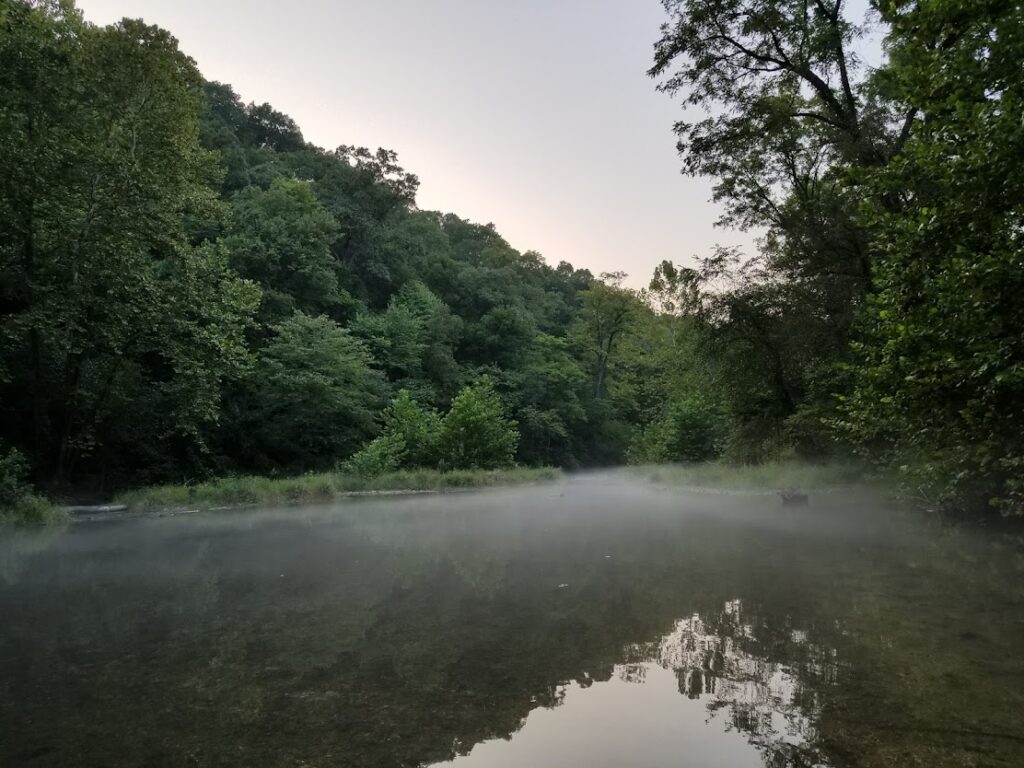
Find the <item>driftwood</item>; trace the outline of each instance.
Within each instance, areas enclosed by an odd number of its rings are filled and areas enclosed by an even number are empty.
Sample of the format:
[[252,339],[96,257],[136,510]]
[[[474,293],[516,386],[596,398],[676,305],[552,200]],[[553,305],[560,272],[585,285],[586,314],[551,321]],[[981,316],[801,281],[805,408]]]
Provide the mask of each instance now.
[[102,514],[111,513],[122,512],[128,509],[127,505],[77,505],[63,507],[63,511],[69,514],[74,515]]

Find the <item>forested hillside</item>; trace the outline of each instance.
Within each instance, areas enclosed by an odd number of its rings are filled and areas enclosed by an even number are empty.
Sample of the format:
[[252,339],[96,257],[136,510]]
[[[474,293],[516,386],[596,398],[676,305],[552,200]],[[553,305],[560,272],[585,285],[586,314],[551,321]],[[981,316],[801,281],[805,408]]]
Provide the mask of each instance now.
[[887,64],[867,69],[851,53],[864,31],[844,17],[841,2],[672,0],[652,71],[662,87],[710,115],[678,125],[685,172],[714,177],[726,225],[767,231],[758,255],[722,249],[695,268],[664,262],[645,292],[625,288],[623,274],[593,275],[561,258],[586,263],[588,255],[516,251],[493,227],[416,207],[417,180],[390,150],[313,147],[290,118],[266,104],[247,103],[226,84],[206,81],[169,32],[133,20],[102,28],[84,22],[71,2],[0,0],[0,432],[4,504],[23,492],[26,477],[49,491],[105,494],[127,486],[240,473],[282,474],[337,467],[368,474],[403,467],[581,466],[726,458],[750,463],[785,454],[817,458],[859,452],[886,467],[902,467],[914,488],[932,498],[1019,511],[1024,415],[1024,317],[1021,313],[1024,126],[1021,99],[1024,18],[1018,4],[993,0],[960,4],[878,0],[878,25],[885,35]]
[[3,174],[0,408],[4,443],[24,456],[44,487],[100,489],[237,472],[282,473],[338,466],[394,422],[395,409],[430,426],[462,394],[463,410],[489,407],[505,432],[498,455],[467,455],[473,446],[438,447],[410,460],[423,447],[377,444],[357,458],[360,468],[411,461],[448,466],[517,463],[574,466],[623,462],[635,426],[652,420],[692,374],[677,358],[688,355],[690,338],[677,321],[658,317],[639,295],[620,286],[621,275],[596,279],[588,271],[513,248],[493,227],[416,207],[417,178],[400,166],[394,152],[344,146],[328,151],[307,143],[296,123],[267,104],[246,104],[228,85],[205,81],[168,32],[131,20],[104,29],[85,23],[68,3],[5,2],[0,33]]

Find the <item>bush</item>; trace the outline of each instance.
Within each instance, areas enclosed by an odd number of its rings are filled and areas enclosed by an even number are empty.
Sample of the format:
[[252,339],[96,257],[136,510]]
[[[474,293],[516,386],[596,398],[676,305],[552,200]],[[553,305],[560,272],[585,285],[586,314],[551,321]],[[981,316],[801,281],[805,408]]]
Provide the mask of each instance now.
[[672,461],[694,462],[707,461],[717,457],[721,454],[723,442],[728,430],[727,420],[721,410],[699,398],[689,398],[673,404],[668,416],[669,428],[666,448]]
[[408,455],[405,441],[402,435],[392,433],[382,435],[372,441],[365,446],[342,465],[342,471],[366,478],[378,477],[383,474],[396,471],[404,466]]
[[0,455],[0,509],[12,509],[22,497],[31,493],[31,489],[27,482],[29,467],[27,462],[19,451],[12,449]]
[[464,469],[495,469],[512,466],[519,438],[516,422],[506,417],[504,407],[490,378],[482,377],[477,383],[462,390],[443,419],[433,409],[424,409],[403,389],[383,413],[384,429],[381,435],[366,445],[342,465],[342,470],[361,477],[372,478],[398,470],[442,467],[447,470]]
[[412,398],[407,390],[402,390],[384,412],[385,435],[402,440],[404,452],[400,466],[415,467],[436,466],[438,459],[438,445],[441,429],[441,420],[436,411],[424,409]]
[[641,465],[665,463],[669,461],[667,446],[669,439],[669,424],[665,418],[646,425],[638,427],[635,430],[626,454],[627,462],[632,465]]
[[62,520],[66,516],[54,509],[48,500],[33,493],[32,487],[28,482],[29,464],[18,450],[12,449],[0,454],[0,524],[46,524]]
[[344,471],[367,478],[406,468],[436,466],[438,462],[437,452],[441,421],[435,411],[422,408],[411,396],[407,390],[402,390],[383,412],[384,429],[381,435],[366,445],[341,466]]

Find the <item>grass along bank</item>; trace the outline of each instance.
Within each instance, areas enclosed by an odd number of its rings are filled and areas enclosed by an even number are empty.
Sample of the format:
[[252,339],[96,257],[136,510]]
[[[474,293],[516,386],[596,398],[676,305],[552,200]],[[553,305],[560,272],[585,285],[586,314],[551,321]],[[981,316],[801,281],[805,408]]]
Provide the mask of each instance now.
[[852,463],[829,463],[815,464],[792,461],[780,461],[751,465],[738,465],[719,461],[685,465],[640,466],[633,469],[650,481],[688,487],[741,492],[770,492],[788,489],[808,490],[874,482],[866,474],[862,466]]
[[12,503],[0,505],[0,529],[7,527],[20,526],[35,526],[58,525],[68,522],[69,516],[65,511],[53,505],[47,498],[34,494],[26,494]]
[[381,492],[417,492],[490,487],[545,482],[561,477],[561,470],[546,467],[494,470],[456,470],[444,472],[426,469],[398,471],[370,477],[338,472],[313,473],[291,477],[276,478],[255,476],[226,477],[190,485],[163,485],[122,492],[115,497],[115,503],[126,505],[132,510],[201,509],[248,504],[290,504],[328,501],[351,494]]

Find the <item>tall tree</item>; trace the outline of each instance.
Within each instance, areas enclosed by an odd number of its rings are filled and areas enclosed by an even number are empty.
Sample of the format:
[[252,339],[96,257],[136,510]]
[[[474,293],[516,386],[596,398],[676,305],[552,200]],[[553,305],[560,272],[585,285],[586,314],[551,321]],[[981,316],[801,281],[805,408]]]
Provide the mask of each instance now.
[[[822,362],[846,358],[851,331],[873,279],[868,233],[857,217],[863,191],[850,183],[850,171],[880,166],[900,153],[919,114],[862,66],[855,52],[866,26],[853,20],[843,0],[664,0],[671,19],[663,28],[650,74],[661,79],[659,88],[671,94],[683,93],[688,106],[705,111],[704,119],[687,117],[676,125],[684,172],[714,178],[714,198],[725,207],[720,224],[761,231],[760,252],[753,258],[711,257],[710,267],[699,271],[721,283],[697,282],[715,307],[715,345],[744,373],[767,365],[768,379],[735,391],[734,411],[741,419],[758,421],[752,431],[782,433],[785,421],[810,423],[832,404],[841,379],[823,369]],[[785,336],[798,326],[814,344],[791,343]],[[891,208],[899,202],[886,195],[881,204]]]
[[640,306],[635,294],[621,285],[625,278],[625,273],[607,273],[602,276],[602,281],[596,282],[582,294],[582,305],[572,334],[587,358],[592,370],[594,396],[601,399],[607,392],[607,382],[609,371],[614,362],[615,354]]
[[152,400],[161,435],[198,436],[202,424],[217,418],[220,380],[244,362],[241,331],[259,293],[227,272],[217,249],[192,247],[188,222],[217,215],[209,184],[217,170],[197,139],[200,75],[167,32],[130,19],[104,29],[85,24],[71,2],[7,0],[0,7],[0,101],[0,130],[6,138],[0,144],[0,351],[5,431],[14,443],[28,447],[37,471],[64,476],[78,460],[109,440],[118,399]]
[[891,30],[888,41],[891,61],[885,72],[886,85],[923,117],[914,126],[904,155],[859,177],[871,201],[899,200],[896,207],[873,203],[864,215],[877,253],[876,292],[870,303],[852,373],[856,388],[846,404],[847,422],[868,455],[904,466],[914,484],[933,498],[963,504],[995,504],[1005,512],[1024,514],[1024,313],[1020,299],[1024,284],[1024,177],[1019,170],[1024,154],[1024,8],[1017,2],[982,0],[970,3],[879,2]]

